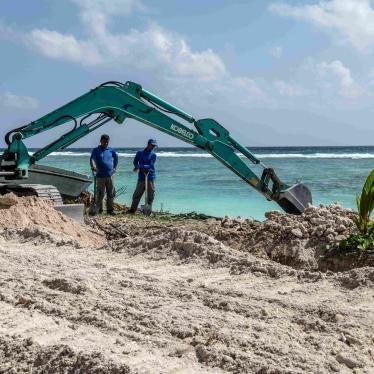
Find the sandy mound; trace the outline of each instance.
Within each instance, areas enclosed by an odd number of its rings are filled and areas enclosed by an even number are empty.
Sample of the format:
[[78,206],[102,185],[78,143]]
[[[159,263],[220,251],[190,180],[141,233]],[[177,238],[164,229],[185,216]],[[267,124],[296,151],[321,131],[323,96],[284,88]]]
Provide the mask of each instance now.
[[[114,240],[114,246],[122,246],[132,251],[136,250],[142,252],[153,253],[159,242],[174,242],[172,249],[179,248],[180,256],[193,252],[201,259],[209,252],[213,259],[219,258],[218,244],[214,244],[210,241],[214,239],[220,244],[225,244],[229,249],[228,254],[233,248],[245,253],[250,253],[260,258],[269,259],[296,269],[312,271],[344,271],[356,268],[374,265],[374,256],[369,253],[365,254],[355,253],[339,256],[332,250],[341,241],[355,231],[353,220],[356,214],[350,209],[346,209],[337,204],[327,206],[310,206],[299,216],[280,213],[276,211],[266,212],[266,219],[262,222],[254,220],[226,217],[222,220],[210,219],[204,221],[188,220],[182,220],[171,223],[159,221],[153,221],[151,225],[149,220],[135,219],[99,219],[101,228],[106,232],[109,240]],[[208,235],[210,239],[198,235],[198,233]],[[116,239],[124,242],[115,244]],[[216,253],[212,255],[213,247]]]
[[[76,352],[66,345],[53,345],[44,349],[30,338],[26,339],[21,339],[14,336],[12,338],[8,337],[0,338],[0,372],[5,373],[80,373],[104,374],[102,373],[125,374],[129,373],[127,366],[123,365],[118,366],[109,360],[105,360],[103,356],[98,352],[94,354],[86,354],[83,352]],[[17,371],[14,370],[13,363],[17,363]]]
[[108,244],[108,247],[117,252],[125,251],[132,255],[142,254],[148,258],[153,260],[172,259],[179,263],[187,263],[192,262],[214,266],[228,266],[238,257],[234,257],[234,253],[240,256],[240,254],[206,234],[193,230],[188,230],[181,228],[168,227],[152,228],[138,231],[133,232],[128,236],[122,239],[114,240]]
[[[201,267],[213,269],[223,267],[230,269],[230,273],[236,275],[253,273],[277,279],[286,276],[296,277],[306,282],[313,282],[324,279],[329,279],[348,289],[354,289],[361,286],[373,287],[374,283],[374,268],[369,266],[336,274],[330,271],[326,273],[316,272],[314,268],[310,270],[310,264],[314,264],[316,257],[314,249],[306,248],[311,255],[302,257],[305,262],[300,262],[300,253],[306,250],[297,241],[298,249],[287,255],[287,260],[295,266],[291,267],[277,263],[284,261],[284,256],[276,259],[279,261],[265,261],[257,256],[248,256],[248,252],[230,247],[204,233],[184,227],[162,226],[139,229],[128,225],[126,237],[113,240],[108,243],[107,248],[116,252],[124,252],[131,256],[141,256],[145,259],[155,261],[165,260],[172,261],[174,265],[195,264]],[[319,245],[327,245],[324,240]],[[299,272],[294,269],[300,267]]]
[[276,211],[266,213],[266,218],[263,222],[240,219],[232,219],[227,217],[220,221],[212,220],[204,224],[197,225],[196,229],[204,232],[231,247],[254,254],[259,257],[270,259],[293,267],[297,269],[316,270],[340,270],[339,268],[350,264],[341,264],[326,257],[327,249],[345,238],[356,229],[352,220],[355,214],[352,210],[343,208],[336,204],[328,206],[311,206],[306,209],[303,215],[298,216],[280,213]]
[[52,242],[58,245],[68,245],[74,242],[78,245],[88,245],[99,246],[103,245],[105,241],[101,235],[90,228],[75,221],[54,209],[50,202],[36,197],[18,197],[11,193],[0,197],[0,228],[4,237],[11,239],[29,240]]

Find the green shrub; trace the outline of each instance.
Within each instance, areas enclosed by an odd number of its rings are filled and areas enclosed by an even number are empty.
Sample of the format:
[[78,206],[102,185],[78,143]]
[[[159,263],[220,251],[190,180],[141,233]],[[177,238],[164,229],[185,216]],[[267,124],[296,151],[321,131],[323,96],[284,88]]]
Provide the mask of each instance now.
[[354,222],[360,234],[371,234],[374,229],[374,222],[371,222],[370,217],[371,213],[374,208],[374,168],[367,178],[362,190],[361,197],[357,193],[356,199],[358,214],[357,218],[354,219]]
[[358,252],[362,254],[374,251],[374,222],[371,221],[370,217],[374,207],[374,168],[366,179],[361,195],[362,196],[356,195],[356,200],[358,212],[358,216],[353,219],[358,232],[352,234],[348,237],[340,242],[336,248],[341,254],[354,252]]
[[364,253],[365,252],[370,252],[374,250],[374,237],[373,233],[369,234],[355,233],[345,239],[340,242],[338,247],[341,253],[356,252]]

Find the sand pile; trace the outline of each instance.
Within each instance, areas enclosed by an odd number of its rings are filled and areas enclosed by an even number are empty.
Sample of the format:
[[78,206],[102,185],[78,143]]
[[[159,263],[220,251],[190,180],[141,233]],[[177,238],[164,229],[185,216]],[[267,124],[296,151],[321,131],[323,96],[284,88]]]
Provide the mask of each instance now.
[[99,246],[104,244],[104,240],[102,236],[91,228],[75,221],[54,209],[51,203],[47,201],[33,196],[29,197],[18,197],[11,193],[0,197],[0,228],[4,237],[11,239],[24,239],[29,241],[33,239],[37,241],[49,241],[60,245],[71,244],[73,240],[77,245],[90,245]]
[[141,254],[153,260],[172,259],[176,262],[181,263],[187,263],[192,262],[214,266],[228,266],[238,257],[234,257],[232,249],[208,235],[195,230],[187,230],[183,228],[173,227],[162,226],[158,227],[152,227],[141,230],[128,230],[129,235],[124,238],[111,241],[107,247],[117,252],[121,252],[125,251],[131,255],[137,255]]
[[[105,360],[103,356],[98,352],[94,354],[86,354],[83,352],[76,352],[66,345],[53,345],[43,349],[40,345],[34,342],[32,338],[24,339],[14,336],[12,337],[0,337],[0,373],[7,373],[81,373],[104,374],[102,373],[125,374],[129,373],[129,368],[125,365],[116,365],[109,360]],[[17,366],[16,371],[14,366],[15,362]]]
[[329,266],[326,256],[326,250],[345,238],[355,230],[355,226],[352,220],[355,214],[352,210],[343,208],[336,204],[328,206],[311,206],[306,209],[303,215],[299,216],[279,213],[278,211],[266,212],[266,219],[262,222],[250,220],[234,219],[227,217],[220,221],[212,220],[206,224],[200,225],[198,229],[203,231],[229,246],[243,251],[252,253],[263,258],[267,258],[298,269],[315,270],[326,270]]
[[[325,279],[332,280],[347,289],[353,289],[362,286],[372,287],[374,283],[374,267],[365,267],[336,274],[330,271],[326,273],[314,272],[307,269],[296,271],[294,267],[284,266],[272,261],[265,262],[256,256],[248,255],[247,251],[238,250],[227,246],[221,242],[206,234],[192,229],[162,225],[158,227],[142,228],[128,228],[126,237],[113,240],[109,242],[106,248],[116,252],[125,253],[130,256],[141,256],[145,259],[154,261],[167,260],[176,265],[193,264],[211,269],[222,267],[229,269],[231,274],[236,275],[252,273],[267,276],[273,278],[280,278],[286,276],[291,276],[309,282]],[[308,264],[303,264],[306,269]]]

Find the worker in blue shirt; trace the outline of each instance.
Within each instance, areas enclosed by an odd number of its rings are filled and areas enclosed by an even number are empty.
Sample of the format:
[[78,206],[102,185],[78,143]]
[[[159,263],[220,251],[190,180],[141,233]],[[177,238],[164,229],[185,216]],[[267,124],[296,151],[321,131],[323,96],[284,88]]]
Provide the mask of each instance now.
[[154,150],[157,145],[157,141],[153,139],[149,139],[147,145],[145,149],[137,152],[133,161],[134,167],[134,171],[138,171],[138,179],[135,191],[134,191],[131,208],[130,207],[129,213],[135,213],[139,204],[141,198],[145,190],[145,175],[148,174],[148,199],[147,203],[151,206],[153,202],[155,193],[155,181],[156,175],[155,168],[155,164],[157,156]]
[[90,161],[91,170],[96,173],[96,191],[95,212],[103,213],[103,200],[106,190],[106,202],[107,214],[114,215],[113,201],[115,193],[114,180],[114,176],[118,163],[118,155],[109,145],[109,135],[103,134],[100,139],[100,145],[92,150]]

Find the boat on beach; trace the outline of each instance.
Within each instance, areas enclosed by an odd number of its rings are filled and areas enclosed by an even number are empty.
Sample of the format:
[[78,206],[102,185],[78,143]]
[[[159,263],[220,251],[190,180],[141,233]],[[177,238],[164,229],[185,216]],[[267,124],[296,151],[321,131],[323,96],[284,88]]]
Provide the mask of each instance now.
[[[29,176],[27,179],[17,180],[11,180],[12,184],[21,184],[50,185],[55,186],[63,197],[75,197],[79,196],[81,192],[85,191],[89,187],[93,180],[89,176],[71,171],[49,166],[37,164],[35,164],[29,167]],[[0,183],[9,183],[10,181],[0,177]]]

